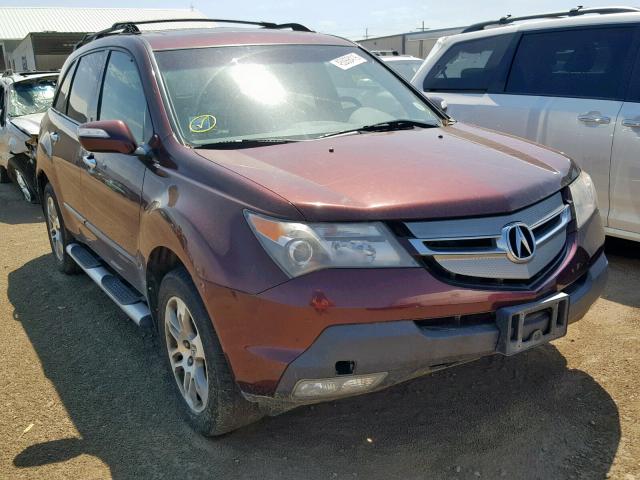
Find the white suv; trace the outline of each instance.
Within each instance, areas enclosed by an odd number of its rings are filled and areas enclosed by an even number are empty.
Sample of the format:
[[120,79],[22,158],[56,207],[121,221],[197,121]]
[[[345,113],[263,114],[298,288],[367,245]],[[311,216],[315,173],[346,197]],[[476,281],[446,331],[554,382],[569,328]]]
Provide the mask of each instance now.
[[561,151],[572,158],[592,176],[598,193],[598,203],[607,234],[640,241],[640,10],[625,7],[578,9],[569,11],[516,18],[508,17],[471,26],[461,34],[440,38],[412,82],[429,97],[438,96],[447,102],[450,114],[456,119],[530,139]]

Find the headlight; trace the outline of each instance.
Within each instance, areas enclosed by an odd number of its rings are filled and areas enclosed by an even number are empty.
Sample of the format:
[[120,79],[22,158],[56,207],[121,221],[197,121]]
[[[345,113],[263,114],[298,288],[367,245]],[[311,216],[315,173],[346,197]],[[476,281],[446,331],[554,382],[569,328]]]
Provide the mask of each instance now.
[[283,221],[256,214],[246,212],[246,217],[253,231],[264,248],[274,260],[289,276],[294,277],[324,268],[372,268],[395,267],[414,267],[418,266],[411,256],[402,248],[384,224],[378,222],[374,223],[307,223]]
[[576,180],[569,186],[576,216],[577,227],[580,228],[591,216],[597,210],[597,196],[591,177],[585,172],[583,170]]

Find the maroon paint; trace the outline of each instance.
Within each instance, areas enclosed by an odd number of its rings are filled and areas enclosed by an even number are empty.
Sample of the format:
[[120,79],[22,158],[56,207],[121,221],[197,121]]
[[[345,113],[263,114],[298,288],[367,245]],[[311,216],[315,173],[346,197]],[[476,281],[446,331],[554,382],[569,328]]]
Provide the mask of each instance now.
[[[561,265],[537,289],[526,291],[486,290],[456,287],[438,279],[425,268],[362,270],[351,269],[318,271],[291,281],[268,256],[251,231],[243,215],[245,209],[292,220],[367,220],[435,218],[506,213],[538,201],[561,189],[575,174],[575,166],[564,156],[522,140],[460,124],[446,128],[344,136],[322,140],[233,151],[195,151],[180,144],[174,135],[162,98],[151,49],[204,47],[215,45],[259,43],[305,43],[353,45],[342,39],[314,34],[253,30],[221,33],[185,32],[115,36],[97,40],[75,52],[63,67],[88,50],[117,46],[130,52],[138,65],[155,131],[152,161],[147,161],[142,190],[135,268],[124,277],[142,292],[152,295],[147,282],[147,264],[158,247],[172,250],[189,271],[205,303],[235,375],[242,388],[251,393],[271,394],[288,363],[304,351],[327,326],[338,324],[417,319],[490,311],[500,306],[528,301],[562,288],[582,275],[604,239],[594,217],[589,227],[570,235],[569,249]],[[38,170],[51,181],[59,199],[65,200],[57,172],[78,168],[77,152],[65,145],[60,158],[49,159],[39,147]],[[42,131],[57,128],[69,142],[77,142],[72,122],[51,111],[43,118]],[[61,210],[67,227],[82,240],[90,236],[83,224],[65,208]],[[143,160],[131,156],[131,166]]]
[[103,138],[79,135],[78,139],[83,148],[90,152],[118,153],[125,154],[131,154],[136,150],[137,144],[128,126],[122,120],[103,120],[82,124],[79,128],[95,129],[102,130],[108,135],[108,138]]

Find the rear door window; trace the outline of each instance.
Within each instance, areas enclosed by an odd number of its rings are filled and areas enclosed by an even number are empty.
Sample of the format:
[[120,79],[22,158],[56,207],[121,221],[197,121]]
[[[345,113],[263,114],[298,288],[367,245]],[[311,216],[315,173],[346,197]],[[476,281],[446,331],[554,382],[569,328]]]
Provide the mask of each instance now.
[[513,38],[513,35],[499,35],[497,36],[489,37],[457,43],[447,50],[432,68],[424,81],[424,90],[436,91],[441,90],[463,90],[486,91],[499,76],[500,71],[502,70],[504,57]]
[[79,123],[87,122],[92,117],[92,113],[97,95],[101,72],[104,65],[106,55],[106,51],[100,51],[81,57],[72,83],[67,111],[67,115]]
[[146,99],[136,65],[133,60],[128,54],[114,50],[110,56],[104,79],[99,118],[101,120],[121,120],[126,123],[137,141],[141,143],[148,139],[151,129]]
[[635,27],[624,27],[620,28],[602,28],[578,29],[524,34],[517,50],[506,86],[506,93],[548,96],[555,96],[617,100],[624,97],[625,80],[634,38]]
[[68,94],[76,65],[75,61],[67,70],[64,80],[60,86],[53,108],[61,113],[66,114]]

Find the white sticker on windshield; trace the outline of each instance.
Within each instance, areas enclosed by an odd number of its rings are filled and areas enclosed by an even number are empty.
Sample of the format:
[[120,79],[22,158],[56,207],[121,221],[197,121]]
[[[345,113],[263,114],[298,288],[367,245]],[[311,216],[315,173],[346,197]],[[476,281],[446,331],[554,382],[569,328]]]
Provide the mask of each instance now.
[[330,61],[330,63],[344,70],[347,70],[358,65],[362,64],[367,62],[367,60],[355,53],[349,53],[349,54],[342,56]]

